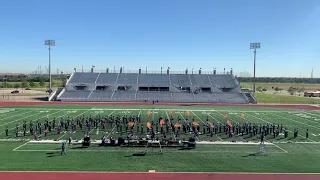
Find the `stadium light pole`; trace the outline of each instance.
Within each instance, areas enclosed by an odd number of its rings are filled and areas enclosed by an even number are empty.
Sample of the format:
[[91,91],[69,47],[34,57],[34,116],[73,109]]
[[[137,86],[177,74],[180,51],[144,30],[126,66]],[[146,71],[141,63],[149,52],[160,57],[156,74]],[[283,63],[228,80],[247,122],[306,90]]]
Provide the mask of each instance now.
[[51,51],[51,46],[55,46],[55,40],[45,40],[45,45],[49,47],[48,49],[49,51],[49,97],[51,94],[52,85],[51,74],[51,53],[50,55]]
[[253,86],[253,93],[255,96],[256,88],[256,83],[255,85],[256,81],[255,83],[256,79],[255,80],[256,76],[256,49],[260,49],[260,43],[250,43],[250,49],[254,49],[254,71]]

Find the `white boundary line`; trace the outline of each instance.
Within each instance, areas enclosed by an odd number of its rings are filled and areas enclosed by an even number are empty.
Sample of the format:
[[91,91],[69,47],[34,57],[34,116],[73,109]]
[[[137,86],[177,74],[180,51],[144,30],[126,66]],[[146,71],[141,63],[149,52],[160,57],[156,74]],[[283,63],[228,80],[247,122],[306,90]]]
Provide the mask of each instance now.
[[[178,151],[170,151],[169,153],[206,153],[206,154],[211,153],[221,153],[219,154],[225,153],[240,154],[255,153],[258,151],[235,152],[237,151],[217,151],[212,150],[208,151],[182,151],[184,152]],[[142,149],[140,148],[141,149],[131,150],[132,149],[124,150],[119,149],[117,150],[95,150],[91,149],[87,150],[78,150],[70,149],[69,152],[106,152],[126,152],[130,153],[135,152],[141,152]],[[15,152],[50,152],[61,151],[56,149],[54,150],[15,150]],[[284,154],[287,152],[268,152],[268,154]]]
[[[260,175],[320,175],[320,173],[275,173],[257,172],[152,172],[152,174],[208,174],[235,175]],[[137,172],[133,171],[131,172],[127,171],[123,172],[118,172],[112,171],[108,172],[98,171],[0,171],[0,173],[74,173],[93,174],[148,174],[151,172]]]
[[16,151],[20,148],[28,144],[29,142],[29,141],[19,146],[12,150],[15,151]]
[[[235,111],[231,110],[232,111],[225,109],[218,109],[216,110],[211,107],[205,107],[202,109],[195,107],[187,108],[187,107],[184,109],[175,109],[169,108],[171,109],[163,108],[155,108],[154,110],[160,111],[161,110],[166,111],[164,110],[170,111],[168,110],[178,111],[182,111],[191,110],[197,112],[197,111],[204,112],[208,111],[210,112],[219,111],[226,112],[224,111],[233,112],[239,112],[237,113],[246,112],[261,112],[259,113],[268,112],[301,112],[298,110],[289,110],[285,111],[281,110],[277,111],[277,110],[272,111],[264,110],[260,110],[256,111],[254,110],[250,111],[234,110]],[[136,111],[141,110],[145,111],[146,110],[150,110],[150,108],[141,108],[137,109],[127,108],[120,109],[116,108],[90,108],[88,109],[92,111],[111,110],[129,110]],[[41,108],[35,107],[37,108],[14,108],[17,109],[24,109],[41,110],[59,110],[59,108]],[[72,110],[70,111],[79,110],[89,110],[87,109],[82,109],[78,108],[80,109],[62,109],[65,110]],[[3,110],[8,109],[10,108],[0,108],[0,110]],[[230,110],[232,107],[233,106],[230,106]],[[126,106],[125,104],[124,106]],[[12,109],[11,107],[10,109]]]

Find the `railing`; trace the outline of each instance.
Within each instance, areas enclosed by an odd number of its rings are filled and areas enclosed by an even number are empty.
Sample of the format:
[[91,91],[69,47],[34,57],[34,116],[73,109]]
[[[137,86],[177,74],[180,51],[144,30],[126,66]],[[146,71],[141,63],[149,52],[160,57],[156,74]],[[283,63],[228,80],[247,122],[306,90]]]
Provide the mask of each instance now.
[[177,97],[171,98],[165,97],[151,98],[149,97],[139,98],[136,100],[132,99],[134,98],[127,97],[109,98],[82,98],[78,97],[80,98],[63,98],[60,100],[65,101],[77,101],[82,102],[80,101],[88,102],[93,101],[108,102],[112,102],[116,101],[121,102],[149,102],[153,101],[164,102],[175,102],[194,103],[221,103],[240,104],[247,104],[246,102],[242,101],[239,99],[213,99],[203,98],[195,99],[191,98],[189,99]]
[[191,79],[190,75],[188,75],[189,81],[190,81],[191,91],[192,94],[194,99],[196,99],[194,92],[192,87],[194,87],[192,82]]
[[[141,74],[167,74],[167,70],[159,71],[161,70],[145,70],[141,69]],[[181,71],[179,71],[169,70],[169,74],[185,74],[185,70]],[[139,70],[122,70],[122,73],[139,73]],[[216,73],[217,75],[221,75],[225,74],[225,75],[229,74],[230,76],[230,71],[217,71]],[[108,72],[104,69],[105,70],[98,69],[94,69],[93,72],[96,73],[106,73]],[[91,69],[84,69],[86,70],[77,71],[75,72],[82,73],[80,72],[87,73],[91,73]],[[214,72],[212,71],[201,71],[201,74],[214,74]],[[120,73],[120,70],[111,70],[109,69],[108,73]],[[197,69],[192,72],[189,71],[188,75],[189,74],[199,74]]]
[[75,73],[71,73],[70,77],[69,78],[66,83],[66,86],[72,78],[74,74]]
[[36,95],[32,96],[14,95],[0,95],[0,101],[48,101],[48,96],[46,95]]
[[57,99],[61,99],[60,98],[65,91],[66,89],[64,87],[63,89],[59,94],[57,97]]
[[112,92],[111,98],[113,98],[114,94],[117,89],[117,83],[120,73],[120,71],[118,74],[115,82],[114,85],[113,94]]
[[139,74],[138,74],[136,82],[137,87],[136,90],[135,95],[135,99],[137,99],[137,95],[139,88]]
[[58,88],[56,89],[55,90],[48,99],[48,101],[51,101],[53,98],[53,96],[54,98],[58,90]]

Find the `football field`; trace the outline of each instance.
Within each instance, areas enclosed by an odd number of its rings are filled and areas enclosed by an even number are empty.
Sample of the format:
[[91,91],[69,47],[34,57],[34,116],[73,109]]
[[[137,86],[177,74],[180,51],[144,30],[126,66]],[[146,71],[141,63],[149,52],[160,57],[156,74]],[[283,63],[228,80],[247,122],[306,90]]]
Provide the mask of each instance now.
[[[269,108],[202,106],[149,106],[101,105],[97,106],[91,105],[44,105],[41,106],[0,107],[0,120],[1,158],[0,170],[78,171],[134,171],[145,172],[149,170],[177,172],[271,172],[320,173],[320,111],[311,111]],[[28,128],[31,120],[34,125],[37,121],[42,123],[47,120],[52,122],[55,117],[57,125],[59,120],[75,120],[80,118],[97,117],[111,117],[109,116],[132,117],[141,116],[141,123],[146,129],[146,123],[166,118],[177,120],[192,119],[200,125],[199,136],[196,136],[197,146],[195,150],[182,150],[178,148],[170,148],[164,147],[162,155],[157,148],[149,148],[146,157],[132,157],[133,153],[144,151],[146,147],[100,147],[94,143],[88,148],[83,148],[79,145],[75,144],[67,150],[67,155],[60,156],[60,144],[51,142],[59,140],[67,140],[70,136],[75,142],[83,139],[85,133],[89,133],[92,140],[100,140],[102,136],[117,138],[121,137],[125,138],[130,132],[125,129],[119,130],[114,126],[107,124],[105,128],[101,126],[89,130],[85,127],[81,130],[78,126],[73,133],[70,129],[63,129],[59,135],[56,127],[46,135],[42,132],[37,131],[38,141],[33,141],[33,136],[28,129],[24,136],[22,125],[25,120]],[[247,123],[284,125],[290,135],[286,139],[282,133],[274,138],[273,134],[266,136],[266,154],[259,154],[260,135],[252,136],[248,134],[235,134],[231,138],[224,132],[219,132],[212,135],[204,130],[207,119],[214,124],[220,123],[224,125],[228,119],[233,125]],[[175,140],[187,140],[191,137],[195,137],[193,133],[182,133],[178,136],[170,131],[166,137]],[[298,128],[298,136],[294,139],[293,134],[294,128]],[[140,130],[134,129],[136,135],[146,134]],[[306,138],[307,128],[310,136]],[[18,126],[18,136],[15,134]],[[8,137],[5,131],[8,127]]]

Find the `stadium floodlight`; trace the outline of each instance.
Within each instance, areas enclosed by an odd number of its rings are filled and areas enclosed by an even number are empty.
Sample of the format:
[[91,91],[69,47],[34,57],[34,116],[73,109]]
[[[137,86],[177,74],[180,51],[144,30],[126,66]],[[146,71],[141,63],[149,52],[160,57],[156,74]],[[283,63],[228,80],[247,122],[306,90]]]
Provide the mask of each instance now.
[[51,95],[52,91],[52,86],[51,71],[51,53],[50,55],[51,51],[51,46],[55,46],[55,40],[45,40],[45,45],[49,47],[48,49],[49,51],[49,96]]
[[254,49],[254,71],[253,86],[253,93],[255,96],[256,87],[256,83],[255,85],[256,81],[256,74],[255,76],[256,72],[256,49],[260,49],[260,43],[250,43],[250,49]]

